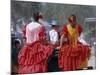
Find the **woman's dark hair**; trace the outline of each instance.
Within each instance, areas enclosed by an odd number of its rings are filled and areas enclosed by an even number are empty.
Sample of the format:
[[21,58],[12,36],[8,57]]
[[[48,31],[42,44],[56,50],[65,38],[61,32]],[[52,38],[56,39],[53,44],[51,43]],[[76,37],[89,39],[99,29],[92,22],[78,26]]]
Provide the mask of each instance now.
[[39,12],[37,12],[33,14],[33,16],[34,20],[38,22],[39,18],[43,18],[42,15],[41,16]]
[[17,46],[15,45],[19,44],[21,43],[17,40],[14,40],[14,45]]
[[[70,22],[76,21],[76,15],[73,14],[69,16],[68,21]],[[72,21],[71,17],[73,17],[73,21]]]
[[56,25],[52,25],[52,28],[56,28],[58,26]]

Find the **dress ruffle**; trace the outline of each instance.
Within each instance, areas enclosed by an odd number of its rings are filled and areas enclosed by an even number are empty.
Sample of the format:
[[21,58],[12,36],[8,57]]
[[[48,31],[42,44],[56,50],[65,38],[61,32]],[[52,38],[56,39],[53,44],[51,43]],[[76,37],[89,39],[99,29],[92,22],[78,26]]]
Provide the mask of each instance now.
[[44,45],[39,42],[35,42],[34,44],[29,45],[25,45],[20,52],[18,57],[19,59],[19,71],[17,72],[22,73],[27,73],[42,72],[46,72],[47,70],[47,60],[50,55],[51,55],[52,51],[52,46],[48,45]]
[[59,69],[60,68],[64,70],[74,70],[79,69],[80,66],[82,62],[86,60],[86,58],[88,58],[90,54],[90,50],[88,46],[80,44],[76,44],[78,45],[75,47],[71,47],[70,45],[66,44],[63,46],[62,45],[62,49],[61,47],[58,58]]

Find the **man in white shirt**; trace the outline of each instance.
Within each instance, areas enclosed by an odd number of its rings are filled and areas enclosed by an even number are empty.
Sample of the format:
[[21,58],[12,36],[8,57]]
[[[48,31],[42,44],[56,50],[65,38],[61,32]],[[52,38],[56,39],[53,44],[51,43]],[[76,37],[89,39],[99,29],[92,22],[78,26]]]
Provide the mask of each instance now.
[[57,21],[52,21],[51,26],[52,24],[52,28],[49,32],[49,36],[50,44],[53,45],[54,48],[52,54],[50,58],[49,56],[48,65],[49,65],[48,68],[48,72],[52,72],[59,71],[58,64],[58,60],[57,62],[58,58],[58,49],[56,49],[56,48],[59,43],[59,35],[57,30],[59,30],[57,28],[58,26],[56,22]]
[[52,24],[52,28],[49,32],[49,38],[50,42],[52,45],[56,45],[58,43],[59,35],[57,29],[57,25],[56,21],[52,21],[51,26]]

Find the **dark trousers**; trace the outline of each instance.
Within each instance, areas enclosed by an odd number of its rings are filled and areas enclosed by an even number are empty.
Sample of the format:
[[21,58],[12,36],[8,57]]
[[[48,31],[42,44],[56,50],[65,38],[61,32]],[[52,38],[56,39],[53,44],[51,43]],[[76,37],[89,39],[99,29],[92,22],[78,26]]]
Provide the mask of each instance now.
[[55,49],[54,48],[52,55],[49,57],[48,62],[48,72],[54,72],[59,71],[58,64],[58,56],[57,51],[59,50]]

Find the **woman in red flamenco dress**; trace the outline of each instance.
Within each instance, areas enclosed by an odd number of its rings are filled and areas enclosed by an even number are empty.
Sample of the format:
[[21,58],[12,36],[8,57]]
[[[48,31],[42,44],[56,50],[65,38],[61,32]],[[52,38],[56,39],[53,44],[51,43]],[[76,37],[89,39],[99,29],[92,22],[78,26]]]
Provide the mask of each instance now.
[[[76,17],[75,15],[71,15],[68,20],[69,22],[69,23],[64,25],[62,29],[60,42],[60,46],[56,48],[60,49],[59,51],[58,60],[58,64],[60,69],[64,71],[71,71],[79,69],[86,68],[87,66],[90,54],[90,47],[88,45],[84,45],[80,42],[79,42],[78,38],[80,35],[82,31],[82,29],[81,25],[76,22]],[[63,42],[65,41],[62,39],[67,38],[67,41]]]
[[26,30],[26,43],[19,53],[18,57],[19,67],[18,73],[20,74],[27,73],[31,73],[46,72],[47,70],[47,60],[50,55],[51,55],[52,51],[52,47],[46,43],[46,39],[45,30],[44,26],[39,23],[38,21],[41,16],[40,17],[38,13],[36,13],[35,15],[34,13],[34,18],[35,22],[32,22],[27,25]]

